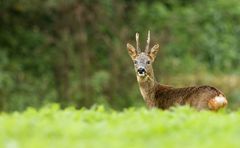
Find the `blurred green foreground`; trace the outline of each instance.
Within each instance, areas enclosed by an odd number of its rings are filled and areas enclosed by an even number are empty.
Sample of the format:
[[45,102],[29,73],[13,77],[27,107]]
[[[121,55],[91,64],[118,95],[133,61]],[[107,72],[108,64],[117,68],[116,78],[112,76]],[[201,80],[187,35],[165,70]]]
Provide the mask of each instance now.
[[187,107],[175,108],[169,111],[153,110],[147,110],[143,108],[134,109],[134,108],[127,109],[121,112],[111,111],[106,111],[102,106],[89,110],[85,109],[77,110],[73,108],[68,108],[60,111],[58,106],[51,106],[53,107],[43,108],[38,111],[31,108],[22,113],[17,112],[9,114],[2,113],[0,117],[0,147],[11,148],[43,148],[48,148],[56,147],[61,148],[72,147],[82,147],[91,148],[96,147],[101,148],[126,148],[170,147],[203,148],[203,147],[234,148],[240,147],[239,139],[240,137],[240,129],[239,125],[240,119],[240,111],[228,113],[222,111],[217,113],[207,111],[201,112],[197,112]]
[[[240,104],[240,32],[240,0],[203,0],[199,1],[193,0],[103,0],[46,0],[42,1],[36,0],[0,0],[0,111],[6,111],[23,110],[30,106],[38,108],[52,102],[56,102],[65,107],[74,105],[78,108],[83,107],[90,107],[95,104],[101,104],[116,109],[120,109],[131,106],[143,106],[143,100],[138,89],[132,62],[125,47],[127,42],[135,44],[135,33],[139,31],[141,47],[145,48],[146,33],[150,29],[152,33],[152,44],[159,42],[161,49],[154,64],[155,76],[162,83],[179,87],[206,84],[215,86],[224,92],[229,100],[229,108],[236,109]],[[199,140],[204,141],[201,136]],[[174,145],[174,142],[168,144]]]

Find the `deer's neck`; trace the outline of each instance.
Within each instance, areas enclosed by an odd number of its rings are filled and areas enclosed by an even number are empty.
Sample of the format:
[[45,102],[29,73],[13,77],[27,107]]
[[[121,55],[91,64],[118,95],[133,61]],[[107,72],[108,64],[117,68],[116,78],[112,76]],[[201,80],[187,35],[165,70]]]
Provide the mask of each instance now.
[[150,107],[154,106],[154,99],[153,101],[154,97],[154,89],[157,83],[155,80],[154,74],[152,69],[149,74],[145,78],[137,77],[138,82],[140,89],[140,91],[145,101],[148,105]]

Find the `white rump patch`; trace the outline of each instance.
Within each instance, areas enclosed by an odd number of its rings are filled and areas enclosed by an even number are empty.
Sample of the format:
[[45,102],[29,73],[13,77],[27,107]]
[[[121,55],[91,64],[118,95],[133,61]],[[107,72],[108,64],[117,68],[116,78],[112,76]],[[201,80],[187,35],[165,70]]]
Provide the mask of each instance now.
[[226,103],[226,98],[224,96],[220,95],[218,96],[217,96],[214,98],[217,103],[222,105],[222,104]]

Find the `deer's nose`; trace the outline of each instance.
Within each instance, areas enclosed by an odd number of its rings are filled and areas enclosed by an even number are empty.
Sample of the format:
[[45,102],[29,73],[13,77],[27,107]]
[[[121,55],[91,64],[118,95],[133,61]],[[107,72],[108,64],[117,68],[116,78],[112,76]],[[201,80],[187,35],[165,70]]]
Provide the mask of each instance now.
[[140,68],[137,70],[139,74],[143,74],[147,71],[143,68]]

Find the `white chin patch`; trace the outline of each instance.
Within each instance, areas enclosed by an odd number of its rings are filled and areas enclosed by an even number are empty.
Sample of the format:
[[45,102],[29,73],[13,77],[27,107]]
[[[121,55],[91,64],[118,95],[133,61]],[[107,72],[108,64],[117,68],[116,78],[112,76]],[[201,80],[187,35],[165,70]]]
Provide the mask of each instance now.
[[143,77],[145,76],[145,73],[140,74],[139,72],[138,75],[138,76]]

